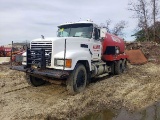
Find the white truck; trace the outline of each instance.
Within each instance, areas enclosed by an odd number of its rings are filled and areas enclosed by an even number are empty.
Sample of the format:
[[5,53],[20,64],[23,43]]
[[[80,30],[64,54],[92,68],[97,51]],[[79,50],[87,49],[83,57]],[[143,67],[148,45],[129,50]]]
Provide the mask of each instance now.
[[27,78],[28,83],[34,86],[39,86],[45,84],[45,81],[51,80],[56,81],[62,80],[66,82],[67,90],[73,94],[78,93],[84,90],[86,86],[91,80],[91,78],[107,73],[115,74],[119,74],[123,72],[126,67],[126,61],[127,57],[124,51],[124,41],[116,36],[111,34],[107,33],[105,28],[101,28],[93,22],[88,20],[89,21],[83,21],[72,23],[68,23],[62,24],[58,26],[58,30],[57,37],[49,38],[45,38],[43,35],[42,38],[32,40],[30,44],[30,49],[29,47],[23,57],[23,66],[12,66],[12,69],[21,71],[26,72]]

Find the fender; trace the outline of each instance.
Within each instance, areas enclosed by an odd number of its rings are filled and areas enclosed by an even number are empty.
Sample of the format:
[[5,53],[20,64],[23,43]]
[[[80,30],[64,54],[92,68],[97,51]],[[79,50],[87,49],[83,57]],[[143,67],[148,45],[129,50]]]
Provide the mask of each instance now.
[[[66,51],[66,57],[65,58],[68,59],[72,59],[72,67],[70,68],[66,68],[63,70],[73,70],[75,67],[78,61],[83,60],[88,61],[90,70],[91,72],[91,55],[89,51],[88,49],[88,51],[84,50],[84,51],[73,50],[70,50]],[[57,53],[54,57],[54,58],[63,59],[64,59],[64,55],[64,51]],[[63,69],[63,67],[61,66],[54,66],[55,69]]]

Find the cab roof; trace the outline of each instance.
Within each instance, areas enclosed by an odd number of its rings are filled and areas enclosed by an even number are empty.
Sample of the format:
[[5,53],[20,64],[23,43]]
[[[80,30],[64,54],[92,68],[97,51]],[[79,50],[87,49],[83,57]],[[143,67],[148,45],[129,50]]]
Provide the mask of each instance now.
[[80,24],[93,24],[94,26],[98,26],[94,23],[92,22],[94,21],[79,21],[77,22],[69,22],[62,24],[61,23],[58,27],[65,25]]

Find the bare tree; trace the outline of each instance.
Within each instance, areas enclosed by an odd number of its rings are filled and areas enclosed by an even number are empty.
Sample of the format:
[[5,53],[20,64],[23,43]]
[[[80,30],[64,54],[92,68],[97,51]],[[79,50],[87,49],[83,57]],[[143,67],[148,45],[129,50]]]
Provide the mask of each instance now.
[[127,22],[122,20],[123,21],[121,21],[116,24],[115,25],[112,31],[112,34],[114,34],[118,36],[123,36],[124,35],[123,30],[126,26],[127,24]]
[[111,20],[109,19],[105,21],[107,22],[106,23],[102,23],[101,22],[100,27],[106,28],[108,33],[111,33],[110,29],[111,31],[110,27],[111,23]]
[[124,35],[123,31],[125,27],[126,29],[127,22],[123,20],[115,24],[114,27],[111,28],[111,23],[113,22],[109,19],[105,21],[107,22],[105,24],[103,23],[102,22],[100,26],[106,28],[108,33],[110,33],[114,34],[118,36],[123,36]]
[[145,36],[146,40],[150,41],[148,40],[150,40],[149,35],[149,29],[148,31],[149,24],[148,22],[150,18],[149,13],[148,3],[144,0],[136,0],[138,1],[134,3],[133,1],[129,3],[130,8],[128,9],[134,12],[135,13],[135,17],[138,18],[139,23],[138,24],[138,28],[139,26],[142,30],[143,28],[145,32]]
[[157,2],[155,0],[151,0],[151,1],[153,4],[153,15],[152,13],[153,17],[153,32],[154,40],[155,42],[155,39],[156,35],[155,37],[156,33],[155,25],[156,19],[156,6],[155,2]]
[[153,25],[153,40],[156,41],[156,21],[159,10],[158,12],[158,0],[151,0],[152,9],[152,13]]
[[111,33],[110,24],[111,26],[111,20],[109,19],[107,20],[106,21],[106,26],[107,32]]

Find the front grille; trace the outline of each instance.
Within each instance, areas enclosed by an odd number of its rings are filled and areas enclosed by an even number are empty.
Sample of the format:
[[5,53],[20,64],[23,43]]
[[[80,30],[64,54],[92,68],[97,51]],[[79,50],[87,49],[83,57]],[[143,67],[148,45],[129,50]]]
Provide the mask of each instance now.
[[49,54],[50,53],[52,52],[52,41],[32,41],[31,44],[31,49],[45,49],[45,52]]
[[[45,51],[45,55],[48,56],[49,54],[51,58],[52,48],[52,41],[32,41],[31,44],[31,49],[33,50],[37,50],[44,49]],[[46,65],[49,66],[51,65],[51,60],[46,59]]]

